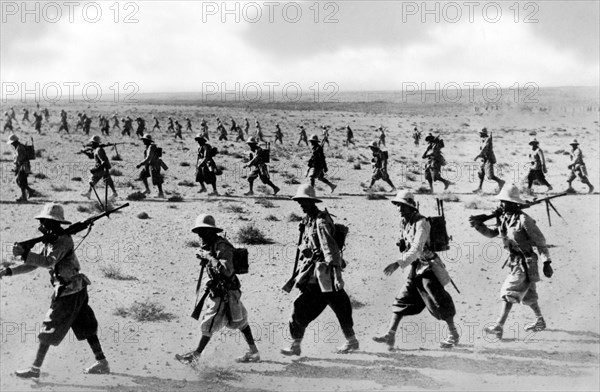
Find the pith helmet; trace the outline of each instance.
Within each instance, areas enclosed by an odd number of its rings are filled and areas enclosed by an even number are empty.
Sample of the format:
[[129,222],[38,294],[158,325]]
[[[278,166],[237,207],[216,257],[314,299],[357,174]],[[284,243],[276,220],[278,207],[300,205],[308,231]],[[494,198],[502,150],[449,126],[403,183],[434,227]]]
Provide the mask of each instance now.
[[431,142],[434,141],[435,137],[434,138],[433,134],[429,133],[425,138],[426,143],[427,142]]
[[502,201],[507,201],[519,204],[528,204],[520,198],[520,193],[518,187],[513,184],[505,184],[499,193],[499,194],[494,197]]
[[101,143],[101,139],[100,136],[96,135],[93,135],[89,140],[88,144],[95,143],[99,144]]
[[319,139],[317,135],[316,134],[312,134],[309,138],[308,140],[311,142],[317,142],[318,144],[319,140]]
[[539,144],[539,143],[536,138],[532,138],[529,142],[528,144],[530,145],[537,144],[535,145]]
[[153,139],[151,135],[149,134],[144,134],[141,139],[144,140],[149,140],[147,141],[153,142]]
[[19,139],[15,134],[11,134],[8,139],[7,141],[7,145],[8,143],[9,145],[16,141],[20,140]]
[[292,200],[298,201],[303,200],[311,200],[315,202],[315,203],[319,203],[322,201],[316,197],[315,189],[311,186],[308,184],[301,184],[298,188],[295,196],[292,197]]
[[246,143],[249,145],[257,144],[257,142],[256,138],[252,136],[253,137],[249,137]]
[[391,202],[396,205],[403,204],[413,208],[416,209],[416,203],[414,199],[414,196],[410,191],[406,190],[400,190],[395,197]]
[[368,146],[369,148],[374,149],[379,149],[378,142],[376,141],[371,142]]
[[487,138],[488,134],[487,127],[486,129],[485,127],[479,132],[480,136],[486,136]]
[[579,141],[578,143],[577,139],[573,139],[571,143],[569,144],[572,145],[579,145]]
[[196,134],[196,135],[194,139],[199,142],[203,141],[205,142],[206,140],[201,133],[200,133]]
[[210,215],[204,214],[199,214],[195,221],[195,224],[191,232],[197,233],[201,230],[205,229],[213,230],[216,232],[220,232],[224,230],[216,226],[214,217]]
[[34,219],[47,219],[51,220],[56,221],[62,224],[70,224],[71,222],[64,220],[64,211],[62,206],[56,203],[46,203],[43,208],[41,212]]

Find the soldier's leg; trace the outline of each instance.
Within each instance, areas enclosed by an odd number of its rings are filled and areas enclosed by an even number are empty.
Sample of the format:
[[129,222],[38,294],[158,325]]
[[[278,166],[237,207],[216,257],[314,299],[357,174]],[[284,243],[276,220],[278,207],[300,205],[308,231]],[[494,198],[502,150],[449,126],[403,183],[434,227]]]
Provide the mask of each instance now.
[[357,339],[353,328],[352,307],[350,300],[344,289],[328,293],[324,293],[328,304],[334,312],[340,324],[343,333],[346,339],[346,343],[337,349],[337,353],[346,353],[357,350],[359,347],[359,343]]
[[441,175],[441,169],[436,169],[434,175],[434,180],[439,181],[443,183],[445,187],[445,191],[451,184],[452,183],[448,180],[444,179]]
[[501,189],[504,185],[505,181],[496,176],[494,172],[494,168],[492,163],[488,162],[486,165],[486,170],[488,178],[496,182],[497,182],[499,188]]
[[485,176],[485,167],[484,169],[485,163],[481,163],[479,170],[477,174],[479,179],[479,183],[478,188],[474,191],[481,191],[483,184]]
[[319,180],[329,186],[331,190],[331,192],[333,192],[337,186],[325,178],[323,171],[321,170],[318,177]]
[[106,185],[110,188],[113,193],[113,194],[116,198],[117,194],[117,193],[115,185],[113,180],[109,173],[104,179]]
[[258,174],[256,170],[252,170],[254,171],[248,176],[249,190],[245,195],[252,195],[254,194],[253,189],[253,184],[255,180],[258,176]]
[[144,186],[145,186],[145,194],[150,194],[151,192],[149,186],[148,179],[146,178],[142,178],[141,181],[142,181]]
[[447,323],[449,331],[449,336],[439,344],[443,348],[450,348],[456,345],[459,340],[459,335],[454,322],[454,317],[456,313],[455,306],[451,296],[445,289],[432,271],[426,271],[421,277],[421,285],[418,285],[419,293],[431,314],[438,320],[443,320]]
[[425,178],[428,183],[431,190],[433,193],[433,180],[432,169],[428,167],[425,170]]
[[290,334],[293,340],[292,344],[290,348],[281,350],[281,353],[285,355],[300,355],[300,345],[305,333],[306,327],[321,314],[327,305],[327,302],[320,291],[318,287],[304,290],[296,299],[293,304],[293,309],[289,324]]

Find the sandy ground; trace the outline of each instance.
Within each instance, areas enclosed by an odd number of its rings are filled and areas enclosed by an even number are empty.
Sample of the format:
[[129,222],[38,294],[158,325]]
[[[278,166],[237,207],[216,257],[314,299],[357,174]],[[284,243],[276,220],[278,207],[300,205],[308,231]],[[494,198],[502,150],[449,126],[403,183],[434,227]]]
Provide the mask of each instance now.
[[[483,328],[496,320],[500,305],[498,293],[507,271],[501,269],[505,255],[498,240],[487,240],[468,226],[467,216],[486,212],[495,206],[495,184],[485,182],[483,196],[470,193],[476,186],[472,159],[478,152],[477,130],[486,125],[493,133],[501,177],[520,184],[526,172],[528,141],[535,131],[548,160],[549,181],[558,192],[566,187],[569,141],[576,136],[581,143],[592,182],[599,187],[598,111],[585,111],[585,99],[568,98],[564,109],[521,111],[514,107],[476,114],[471,107],[448,108],[422,105],[411,107],[410,115],[357,103],[321,109],[210,107],[165,102],[140,104],[119,110],[133,117],[143,113],[151,129],[150,115],[190,117],[196,125],[203,116],[209,121],[214,144],[221,152],[216,161],[226,169],[218,184],[222,196],[212,197],[197,193],[199,186],[177,185],[184,180],[192,181],[196,147],[189,133],[182,143],[163,133],[154,135],[165,151],[167,198],[179,194],[184,201],[171,202],[151,196],[98,223],[77,251],[85,273],[91,278],[90,300],[101,326],[100,338],[111,365],[111,376],[85,376],[80,370],[93,360],[89,346],[70,335],[59,347],[50,350],[39,382],[19,380],[11,373],[30,364],[36,351],[36,332],[49,304],[50,286],[45,270],[2,280],[0,287],[1,324],[0,385],[1,391],[26,390],[60,391],[117,390],[148,391],[177,390],[258,390],[277,391],[310,390],[599,390],[599,210],[598,195],[573,194],[553,201],[566,223],[553,214],[550,227],[543,206],[533,207],[527,212],[535,218],[551,246],[555,276],[539,283],[540,304],[549,328],[541,333],[528,333],[522,328],[534,318],[528,307],[515,307],[505,327],[505,337],[501,342],[483,333]],[[448,331],[427,313],[404,319],[397,336],[396,351],[389,352],[370,338],[385,331],[393,298],[405,279],[402,271],[385,278],[382,268],[397,257],[395,240],[399,217],[389,201],[391,193],[379,192],[389,199],[368,200],[360,184],[370,181],[370,154],[365,145],[376,138],[375,126],[387,126],[391,177],[397,186],[415,190],[424,185],[420,157],[426,146],[415,147],[410,136],[414,124],[424,131],[442,129],[448,166],[444,175],[455,183],[446,193],[436,184],[437,196],[444,196],[452,249],[442,255],[461,293],[448,286],[457,308],[457,323],[461,332],[461,345],[449,351],[437,348]],[[307,124],[310,133],[320,124],[331,125],[332,146],[325,148],[332,178],[339,186],[335,193],[319,187],[326,208],[351,229],[345,254],[348,264],[344,277],[354,305],[354,320],[361,351],[347,355],[332,354],[344,339],[332,312],[328,309],[307,331],[301,358],[286,358],[278,350],[289,342],[287,321],[296,292],[288,295],[279,289],[291,273],[298,223],[287,221],[290,213],[302,214],[298,206],[288,199],[303,179],[309,148],[296,146],[296,124]],[[233,241],[240,226],[253,222],[274,243],[250,247],[251,273],[241,276],[243,295],[263,362],[237,365],[233,359],[244,352],[246,346],[239,332],[226,330],[214,336],[196,369],[178,363],[173,355],[196,347],[200,325],[190,318],[198,269],[190,229],[197,214],[210,212]],[[44,134],[35,138],[36,149],[45,149],[34,165],[34,173],[44,173],[47,178],[31,179],[34,188],[45,195],[26,205],[16,205],[17,190],[10,172],[11,148],[2,142],[1,237],[3,263],[12,263],[11,243],[37,235],[34,217],[44,203],[55,199],[65,204],[67,218],[74,221],[88,217],[90,202],[79,195],[85,190],[90,160],[75,153],[87,139],[81,132],[57,136],[57,108],[50,124],[44,124]],[[271,137],[277,120],[286,134],[284,147],[273,146],[272,178],[283,190],[276,198],[261,188],[256,197],[245,197],[247,172],[241,169],[244,144],[215,142],[215,117],[259,118],[266,136]],[[118,149],[123,160],[112,164],[123,173],[115,178],[122,203],[128,194],[142,188],[133,166],[142,158],[143,146],[134,136]],[[170,321],[142,322],[113,314],[117,308],[131,306],[135,301],[160,303],[173,317]],[[84,108],[88,113],[113,113],[117,106],[100,104],[92,107],[69,106],[71,114]],[[435,196],[417,195],[423,214],[435,214]],[[353,126],[358,146],[348,149],[342,146],[345,124]],[[115,280],[104,277],[103,269],[110,265],[137,280]],[[115,132],[107,141],[123,141]],[[583,193],[585,186],[575,181],[574,186]],[[262,203],[261,192],[273,206]],[[151,219],[137,218],[144,211]]]

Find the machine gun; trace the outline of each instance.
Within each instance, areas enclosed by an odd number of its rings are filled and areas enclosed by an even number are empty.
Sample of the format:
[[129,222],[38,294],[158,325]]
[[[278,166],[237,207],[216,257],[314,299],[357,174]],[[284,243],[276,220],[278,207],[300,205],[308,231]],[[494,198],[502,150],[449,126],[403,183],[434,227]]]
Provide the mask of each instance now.
[[[94,151],[93,150],[92,146],[88,146],[90,145],[86,146],[85,146],[78,152],[76,154],[90,154]],[[113,143],[99,144],[98,147],[106,148],[107,147],[114,147],[116,151],[116,146],[119,145],[126,144],[123,142],[121,143]]]

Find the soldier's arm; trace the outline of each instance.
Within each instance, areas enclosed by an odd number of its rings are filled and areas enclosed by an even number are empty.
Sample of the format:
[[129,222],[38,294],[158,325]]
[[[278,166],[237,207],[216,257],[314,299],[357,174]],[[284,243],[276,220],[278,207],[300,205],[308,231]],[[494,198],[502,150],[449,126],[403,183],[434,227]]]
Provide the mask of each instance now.
[[101,166],[107,169],[111,168],[110,167],[110,163],[106,153],[104,149],[100,148],[98,152],[98,156],[101,162]]
[[337,246],[332,234],[334,229],[333,225],[325,220],[324,218],[317,218],[317,234],[319,239],[321,250],[323,254],[325,262],[331,266],[339,267],[342,265],[341,258],[341,253]]
[[473,228],[481,234],[488,238],[493,238],[498,236],[500,231],[496,228],[491,229],[486,225],[482,222],[481,222],[474,220],[475,221],[471,221]]
[[45,256],[39,253],[29,252],[25,263],[27,265],[38,267],[51,268],[59,262],[68,252],[73,250],[73,243],[69,236],[60,236],[54,243],[48,245],[49,253]]
[[420,219],[416,224],[415,234],[414,238],[410,244],[411,245],[407,244],[407,250],[404,252],[402,252],[400,257],[397,261],[397,263],[401,268],[405,268],[420,257],[423,253],[424,248],[429,238],[430,230],[430,225],[426,219]]
[[542,262],[550,260],[550,256],[547,244],[544,236],[533,218],[525,214],[521,214],[521,218],[523,226],[532,243],[532,245],[536,247],[539,254]]
[[210,257],[209,259],[212,268],[218,271],[219,273],[229,277],[234,273],[233,262],[233,249],[225,243],[220,243],[215,250],[216,257]]

